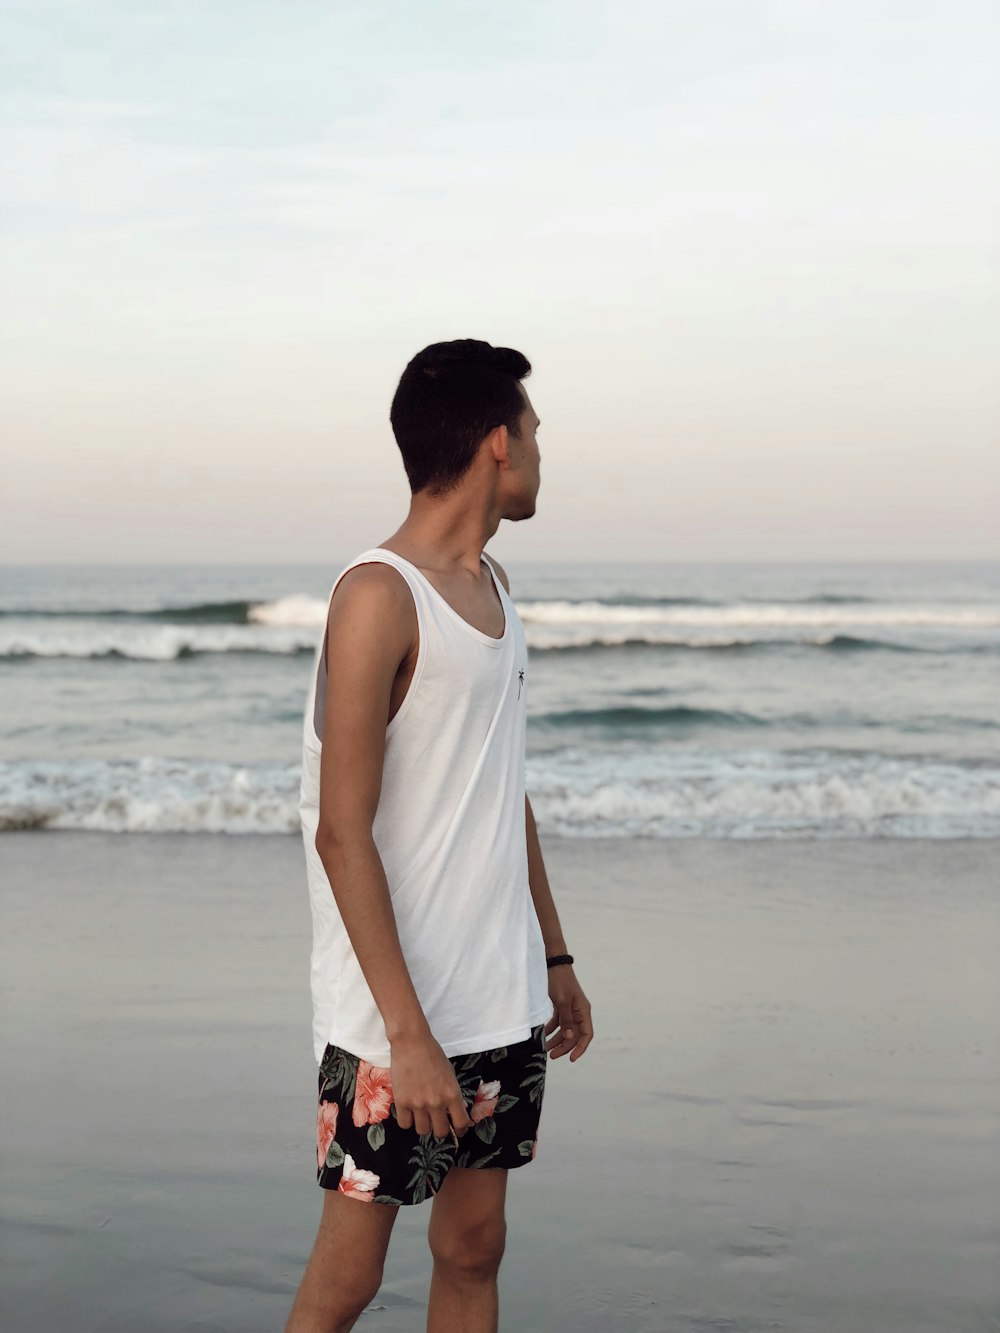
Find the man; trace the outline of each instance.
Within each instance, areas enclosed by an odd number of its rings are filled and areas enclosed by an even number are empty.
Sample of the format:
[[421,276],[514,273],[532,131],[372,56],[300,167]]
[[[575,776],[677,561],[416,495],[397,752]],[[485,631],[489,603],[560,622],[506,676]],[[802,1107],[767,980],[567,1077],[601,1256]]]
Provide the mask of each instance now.
[[320,1228],[284,1333],[337,1333],[350,1329],[379,1288],[389,1237],[400,1207],[433,1198],[428,1234],[433,1260],[427,1327],[430,1333],[496,1333],[497,1278],[506,1232],[504,1209],[508,1171],[533,1161],[548,1058],[580,1058],[592,1039],[590,1005],[577,980],[551,895],[524,778],[528,652],[505,572],[482,551],[502,520],[533,517],[539,485],[538,417],[521,383],[532,367],[521,353],[472,339],[427,346],[404,369],[389,415],[412,492],[408,517],[386,542],[355,557],[334,582],[304,719],[301,812],[313,922],[311,982],[318,1077],[317,1182],[325,1190]]

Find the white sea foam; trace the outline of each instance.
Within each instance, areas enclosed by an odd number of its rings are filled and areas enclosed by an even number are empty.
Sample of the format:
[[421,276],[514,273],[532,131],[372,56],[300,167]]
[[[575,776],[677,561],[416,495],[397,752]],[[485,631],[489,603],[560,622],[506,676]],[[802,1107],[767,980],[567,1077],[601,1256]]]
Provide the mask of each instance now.
[[137,760],[17,761],[0,764],[0,829],[35,828],[145,832],[289,833],[298,828],[299,766],[247,765],[148,757]]
[[0,629],[0,657],[102,658],[114,655],[139,661],[171,661],[189,653],[262,652],[287,655],[314,648],[317,636],[313,629],[284,626],[222,624],[212,625],[62,621],[41,628],[36,621],[23,628],[6,623]]
[[772,627],[860,626],[867,628],[887,626],[973,628],[1000,628],[1000,610],[988,607],[970,606],[879,604],[737,603],[713,606],[677,604],[640,606],[592,601],[533,601],[517,608],[524,624],[590,624],[613,625],[630,624],[719,627],[723,626]]
[[[1000,608],[967,605],[883,603],[798,603],[736,602],[719,606],[680,603],[635,605],[594,600],[541,600],[525,602],[514,601],[524,626],[598,626],[613,630],[622,626],[700,627],[713,630],[736,627],[785,629],[853,626],[868,629],[883,627],[933,627],[963,629],[1000,629]],[[327,600],[296,594],[252,607],[247,616],[260,624],[321,627],[326,619]]]
[[[1000,837],[1000,767],[827,751],[803,752],[684,750],[595,753],[578,747],[528,757],[527,784],[542,832],[579,836],[814,838],[854,836],[935,837]],[[248,765],[147,758],[135,761],[17,761],[0,764],[0,829],[28,828],[288,834],[298,832],[298,766]]]
[[319,599],[302,594],[294,594],[270,602],[260,603],[250,607],[247,613],[248,618],[251,622],[263,625],[281,627],[304,627],[318,629],[325,623],[327,603]]
[[517,605],[532,649],[620,645],[627,642],[698,648],[727,648],[779,641],[827,648],[839,635],[884,640],[891,646],[972,646],[983,643],[1000,647],[1000,610],[981,606],[882,604],[735,603],[724,605],[634,605],[588,601],[552,600]]
[[[707,649],[742,647],[778,642],[825,648],[842,636],[863,636],[892,646],[942,649],[985,646],[1000,648],[1000,612],[982,606],[738,603],[720,606],[678,605],[631,605],[593,601],[555,600],[517,603],[531,650],[621,646],[627,643]],[[249,607],[247,624],[52,618],[48,621],[11,619],[0,622],[0,658],[37,657],[98,658],[114,655],[137,660],[169,661],[186,654],[244,652],[287,654],[314,650],[325,620],[327,601],[298,593]]]
[[551,831],[573,836],[732,837],[800,836],[994,837],[1000,835],[1000,768],[831,751],[800,752],[693,750],[617,752],[601,755],[569,747],[528,763],[532,807]]

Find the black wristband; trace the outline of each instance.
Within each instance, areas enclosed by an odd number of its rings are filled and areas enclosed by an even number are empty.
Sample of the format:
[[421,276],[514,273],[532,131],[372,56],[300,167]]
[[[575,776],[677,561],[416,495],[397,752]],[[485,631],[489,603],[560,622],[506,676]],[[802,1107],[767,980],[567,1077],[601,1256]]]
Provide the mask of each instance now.
[[548,968],[562,964],[573,964],[574,960],[573,956],[568,954],[551,956],[546,958],[546,964]]

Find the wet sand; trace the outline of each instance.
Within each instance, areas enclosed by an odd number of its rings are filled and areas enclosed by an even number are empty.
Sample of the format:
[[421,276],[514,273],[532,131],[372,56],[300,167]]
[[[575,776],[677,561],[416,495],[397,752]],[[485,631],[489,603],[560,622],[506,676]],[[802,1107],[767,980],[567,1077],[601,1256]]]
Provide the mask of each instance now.
[[[510,1176],[508,1245],[501,1278],[501,1328],[510,1333],[983,1333],[1000,1323],[1000,898],[995,885],[1000,850],[994,842],[542,841],[576,968],[594,1003],[598,1038],[580,1063],[551,1062],[537,1159]],[[314,1177],[315,1085],[308,990],[309,919],[300,841],[292,837],[30,833],[2,836],[3,1290],[0,1326],[7,1332],[143,1333],[280,1330],[302,1271],[322,1202]],[[429,1204],[400,1212],[381,1293],[358,1329],[414,1333],[424,1328]]]

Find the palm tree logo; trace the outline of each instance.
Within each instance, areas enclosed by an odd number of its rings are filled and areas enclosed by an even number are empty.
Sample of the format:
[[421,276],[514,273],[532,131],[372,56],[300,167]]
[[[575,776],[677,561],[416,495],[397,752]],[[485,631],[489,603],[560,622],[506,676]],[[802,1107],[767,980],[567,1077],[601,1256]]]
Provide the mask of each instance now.
[[521,687],[524,681],[525,669],[521,668],[518,672],[519,687],[518,690],[518,698],[520,697]]

